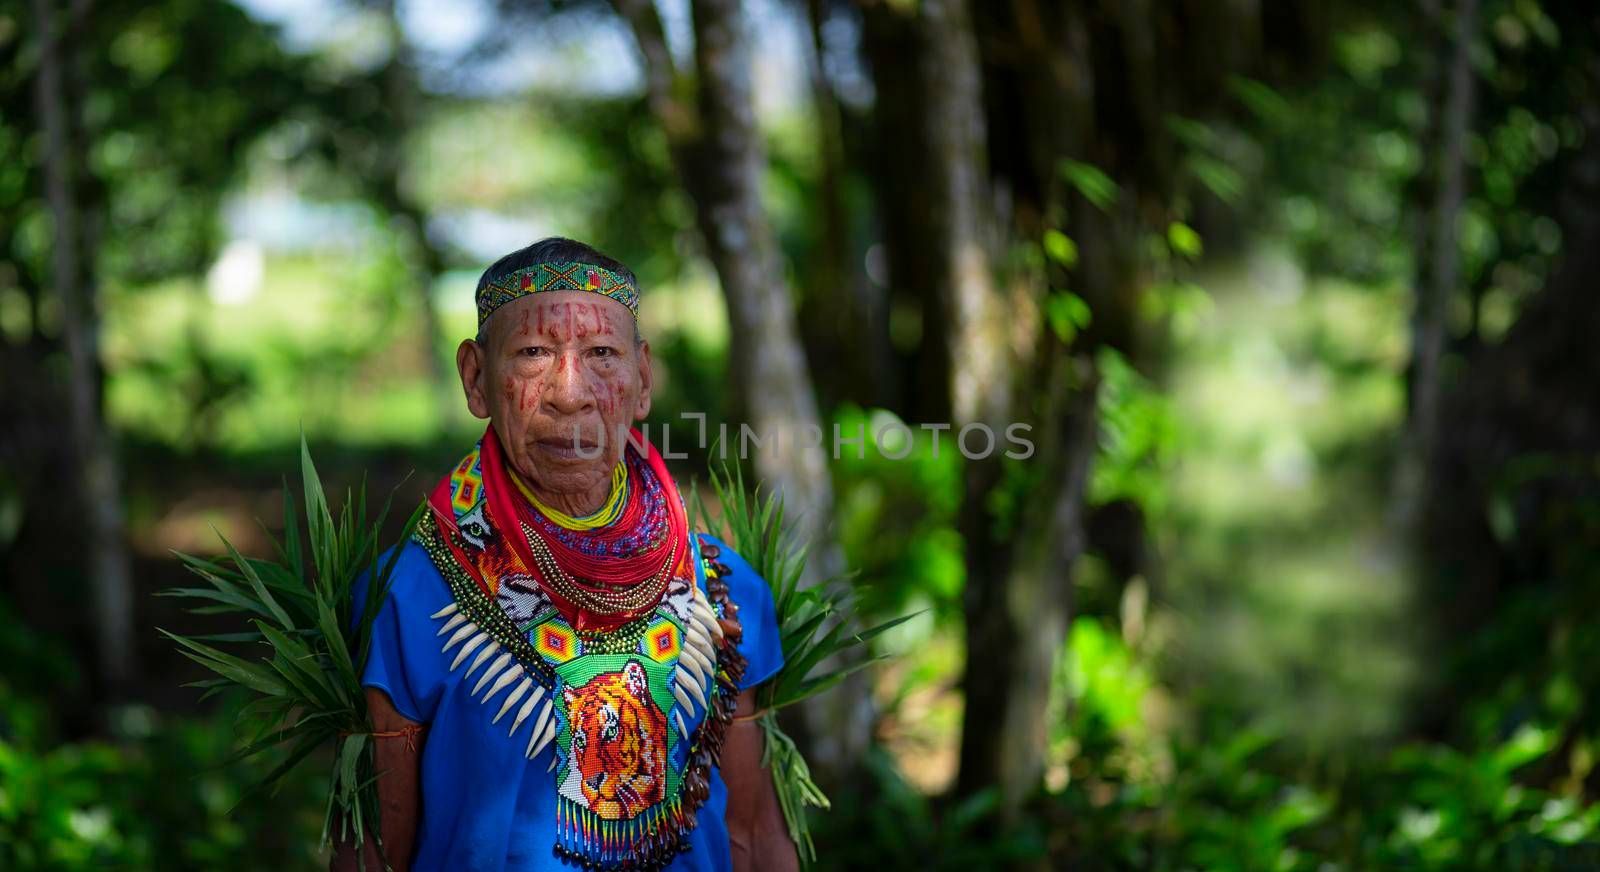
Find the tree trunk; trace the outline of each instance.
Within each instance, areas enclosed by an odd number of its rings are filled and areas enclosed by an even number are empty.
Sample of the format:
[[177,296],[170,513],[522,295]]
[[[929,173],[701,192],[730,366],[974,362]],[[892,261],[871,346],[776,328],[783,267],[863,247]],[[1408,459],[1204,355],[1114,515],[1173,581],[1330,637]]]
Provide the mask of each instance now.
[[951,361],[949,391],[954,424],[1001,425],[1009,407],[1010,387],[1006,379],[1005,357],[1008,346],[990,256],[994,241],[982,83],[977,46],[965,0],[925,0],[919,6],[927,49],[918,62],[930,102],[926,127],[922,132],[933,155],[933,171],[927,181],[944,207],[934,210],[934,238],[923,241],[934,261],[932,292],[942,311],[947,360]]
[[874,84],[875,98],[871,113],[872,143],[870,175],[880,218],[882,260],[887,272],[886,338],[896,360],[893,407],[908,421],[950,422],[950,368],[938,295],[927,292],[935,279],[927,245],[935,230],[935,215],[943,205],[925,183],[933,171],[931,150],[920,137],[907,136],[907,130],[920,132],[929,128],[930,99],[919,59],[925,52],[925,32],[901,4],[863,1],[862,6],[862,44]]
[[[964,795],[998,786],[1003,821],[1014,821],[1023,802],[1040,783],[1047,744],[1046,694],[1071,613],[1070,568],[1085,546],[1083,487],[1095,451],[1096,397],[1092,355],[1068,350],[1045,331],[1033,348],[1015,348],[1011,332],[1042,283],[1042,276],[1028,274],[1003,297],[992,258],[999,235],[991,186],[983,70],[970,8],[964,0],[928,0],[909,8],[883,2],[865,4],[865,41],[879,88],[881,160],[888,172],[915,176],[910,191],[886,191],[881,201],[894,291],[924,294],[923,362],[943,379],[939,406],[956,428],[980,423],[1000,434],[1013,419],[1033,423],[1037,454],[1025,463],[1042,465],[1042,481],[1029,499],[1034,510],[1008,535],[997,537],[988,499],[1005,477],[1000,456],[964,460],[964,497],[958,522],[965,548],[967,665],[962,685],[965,699],[957,792]],[[1038,160],[1049,167],[1062,149],[1045,137]],[[1046,397],[1040,414],[1018,402],[1021,397]],[[1037,129],[1052,137],[1058,129],[1041,124]],[[1008,139],[1024,132],[1010,124]]]
[[1437,441],[1443,360],[1448,336],[1449,301],[1458,288],[1461,261],[1458,237],[1458,223],[1466,191],[1466,141],[1475,101],[1475,78],[1471,65],[1471,47],[1477,24],[1477,0],[1460,0],[1454,14],[1454,36],[1438,126],[1433,202],[1425,221],[1426,244],[1417,253],[1419,263],[1409,368],[1409,410],[1392,488],[1391,517],[1400,531],[1412,531],[1419,520],[1426,476]]
[[889,378],[894,366],[888,353],[886,312],[878,300],[883,296],[865,277],[855,260],[851,240],[851,225],[844,200],[847,169],[841,109],[825,65],[826,45],[823,32],[827,13],[824,0],[806,0],[810,48],[807,58],[816,137],[817,193],[813,213],[814,251],[801,275],[803,282],[799,318],[812,377],[825,408],[847,399],[868,408],[889,403]]
[[744,46],[744,20],[737,0],[694,0],[693,8],[701,136],[685,175],[711,261],[723,285],[729,315],[731,362],[751,424],[764,434],[783,435],[782,450],[757,454],[755,467],[762,481],[780,490],[796,517],[797,533],[818,547],[820,570],[839,566],[837,555],[830,555],[832,498],[831,481],[823,448],[802,438],[809,429],[820,429],[820,421],[798,334],[790,292],[775,237],[760,198],[766,154],[755,119],[748,54]]
[[650,0],[616,0],[617,9],[632,28],[643,58],[650,105],[667,136],[680,180],[695,203],[697,224],[724,291],[730,325],[730,369],[750,425],[763,437],[781,437],[781,452],[750,444],[758,477],[783,493],[798,534],[814,546],[811,572],[832,572],[842,565],[831,537],[832,489],[823,449],[806,435],[822,432],[778,245],[759,196],[766,160],[754,112],[748,55],[741,42],[744,21],[737,0],[696,0],[692,5],[698,101],[687,106],[657,12]]
[[1051,728],[1046,717],[1058,659],[1072,616],[1072,567],[1087,548],[1085,496],[1099,435],[1098,384],[1091,361],[1086,355],[1061,354],[1045,376],[1052,396],[1062,398],[1054,420],[1044,422],[1040,434],[1046,471],[1028,519],[1020,517],[1004,572],[968,585],[968,604],[978,607],[979,619],[969,628],[965,683],[966,707],[962,723],[962,765],[958,790],[963,796],[991,786],[999,787],[1002,822],[1016,822],[1022,807],[1042,782]]
[[446,425],[460,414],[463,401],[457,374],[444,352],[449,342],[433,298],[433,286],[446,267],[443,254],[428,236],[425,211],[402,192],[394,217],[405,225],[405,236],[412,244],[407,266],[410,273],[410,285],[421,320],[427,355],[426,368],[438,403],[441,425]]
[[[765,151],[756,122],[743,15],[738,0],[692,0],[702,138],[688,176],[708,254],[721,279],[729,312],[731,360],[752,425],[761,433],[782,434],[781,451],[758,453],[754,465],[761,480],[780,491],[795,518],[795,532],[813,547],[807,582],[815,585],[841,570],[844,562],[832,538],[833,499],[830,474],[822,446],[805,441],[805,432],[822,432],[777,243],[759,196],[766,165]],[[860,687],[824,698],[809,710],[813,748],[823,772],[843,773],[864,754],[870,735],[871,709]]]
[[[615,0],[617,9],[632,28],[643,58],[649,102],[668,139],[680,180],[694,202],[698,227],[723,289],[730,327],[730,371],[749,425],[769,444],[750,448],[757,478],[783,495],[792,531],[811,546],[803,584],[816,585],[840,572],[844,563],[832,533],[833,493],[824,447],[833,435],[823,430],[802,348],[792,300],[775,235],[760,199],[766,158],[755,116],[744,18],[738,0],[692,0],[696,103],[687,106],[656,9],[650,0]],[[818,770],[828,774],[852,771],[870,739],[871,708],[859,685],[847,685],[805,710]]]
[[[61,308],[63,340],[68,357],[68,422],[78,498],[87,524],[82,533],[87,554],[91,613],[98,644],[96,668],[110,697],[121,696],[138,673],[132,581],[125,539],[120,471],[113,444],[102,418],[93,254],[83,244],[85,233],[74,187],[83,165],[81,144],[72,137],[73,117],[80,109],[71,102],[64,85],[65,71],[71,64],[75,40],[63,38],[50,0],[34,0],[33,8],[39,35],[39,66],[36,81],[37,110],[44,126],[46,193],[55,228],[51,263]],[[77,0],[68,11],[71,32],[81,31],[91,9],[88,0]]]
[[[1583,149],[1568,159],[1556,189],[1561,191],[1551,215],[1561,228],[1562,252],[1542,286],[1523,302],[1515,322],[1498,342],[1478,346],[1441,394],[1439,426],[1419,512],[1417,543],[1426,559],[1422,600],[1432,604],[1428,625],[1438,664],[1416,707],[1414,722],[1421,735],[1450,737],[1458,727],[1464,698],[1485,687],[1500,687],[1522,663],[1511,664],[1499,655],[1506,643],[1484,644],[1482,630],[1534,595],[1549,596],[1548,604],[1512,620],[1524,627],[1542,625],[1553,639],[1562,636],[1562,621],[1583,611],[1586,545],[1592,538],[1594,505],[1600,502],[1600,480],[1593,460],[1600,452],[1600,358],[1600,310],[1593,289],[1600,263],[1600,115],[1584,112]],[[1590,89],[1600,87],[1600,70],[1590,66],[1584,79]]]
[[[989,388],[990,399],[1011,418],[1032,424],[1036,455],[1023,462],[1043,471],[1007,541],[993,540],[993,517],[983,508],[1003,477],[998,461],[968,462],[966,502],[968,657],[958,793],[966,796],[988,787],[998,787],[1002,823],[1014,823],[1042,781],[1048,744],[1048,693],[1072,616],[1072,567],[1088,546],[1086,489],[1098,443],[1098,350],[1109,346],[1133,357],[1140,269],[1139,243],[1145,228],[1136,181],[1143,174],[1159,180],[1162,160],[1132,166],[1116,143],[1130,135],[1145,156],[1171,150],[1136,122],[1130,130],[1102,128],[1097,112],[1101,100],[1117,101],[1119,122],[1161,116],[1158,104],[1129,109],[1126,103],[1158,99],[1150,82],[1142,89],[1121,67],[1154,51],[1139,19],[1117,21],[1116,9],[1097,17],[1107,32],[1090,31],[1094,14],[1078,7],[1045,8],[1023,0],[1009,7],[1010,20],[984,19],[983,39],[1010,47],[989,61],[990,129],[1007,131],[1006,150],[989,172],[1005,166],[1018,242],[1034,244],[1047,229],[1065,229],[1079,243],[1079,263],[1069,272],[1048,266],[1022,283],[1032,290],[1069,288],[1088,302],[1094,321],[1067,345],[1043,324],[1034,348],[1012,354],[1015,380]],[[1097,205],[1063,184],[1057,168],[1063,156],[1096,162],[1123,186],[1114,203]],[[1014,290],[1005,309],[1041,303]],[[1004,330],[986,337],[991,347],[1004,347]],[[1042,399],[1042,408],[1022,404],[1025,398]],[[956,408],[971,408],[955,393]]]

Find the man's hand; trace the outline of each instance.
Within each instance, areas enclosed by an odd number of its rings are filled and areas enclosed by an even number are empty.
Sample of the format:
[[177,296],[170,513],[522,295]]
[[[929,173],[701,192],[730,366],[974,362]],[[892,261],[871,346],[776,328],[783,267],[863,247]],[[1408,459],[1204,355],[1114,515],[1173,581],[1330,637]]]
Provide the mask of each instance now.
[[728,794],[726,821],[729,834],[733,868],[737,872],[789,872],[800,869],[797,851],[790,838],[770,772],[761,765],[765,735],[758,721],[736,719],[756,713],[753,691],[740,693],[734,721],[729,725],[721,755],[720,766]]
[[[385,692],[367,687],[365,694],[374,733],[413,731],[414,735],[408,737],[394,736],[373,737],[375,767],[381,810],[381,835],[388,867],[399,872],[408,872],[412,855],[420,806],[420,761],[425,733],[417,730],[419,725],[399,715]],[[349,843],[341,843],[336,845],[330,868],[335,872],[355,872],[358,868],[356,854]],[[363,851],[366,871],[373,872],[383,869],[376,846],[369,832]]]

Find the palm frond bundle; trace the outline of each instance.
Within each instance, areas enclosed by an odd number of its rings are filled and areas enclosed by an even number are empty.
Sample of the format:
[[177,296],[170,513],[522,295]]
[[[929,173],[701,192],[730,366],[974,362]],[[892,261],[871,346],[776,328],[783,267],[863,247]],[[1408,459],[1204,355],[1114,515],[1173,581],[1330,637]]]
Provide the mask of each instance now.
[[[213,561],[181,553],[177,557],[209,586],[171,589],[160,594],[196,601],[195,613],[240,615],[248,620],[247,631],[191,638],[162,630],[187,656],[219,676],[193,684],[206,689],[203,698],[231,689],[243,689],[249,700],[238,712],[237,722],[249,737],[233,759],[242,759],[278,748],[286,755],[250,792],[275,789],[285,776],[318,749],[332,744],[335,752],[321,838],[352,843],[361,859],[366,838],[373,838],[382,857],[370,725],[361,678],[371,644],[371,626],[382,606],[400,549],[382,550],[380,534],[391,505],[389,500],[369,519],[363,486],[348,492],[337,518],[332,514],[304,437],[300,463],[306,526],[303,538],[294,499],[285,486],[283,538],[274,541],[275,559],[246,558],[219,533],[226,555]],[[364,577],[368,584],[361,613],[354,614],[353,592]],[[409,520],[401,540],[408,538],[423,509],[420,505]]]

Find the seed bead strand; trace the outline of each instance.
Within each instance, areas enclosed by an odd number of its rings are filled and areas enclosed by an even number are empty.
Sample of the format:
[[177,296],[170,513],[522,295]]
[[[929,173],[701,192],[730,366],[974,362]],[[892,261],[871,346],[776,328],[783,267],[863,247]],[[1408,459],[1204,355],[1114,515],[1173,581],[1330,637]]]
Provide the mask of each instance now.
[[620,592],[597,591],[580,584],[562,568],[551,553],[539,532],[524,524],[523,528],[542,578],[565,599],[584,610],[607,615],[613,615],[636,611],[653,606],[659,601],[670,580],[672,568],[677,564],[680,555],[678,543],[674,542],[668,550],[667,558],[651,579]]

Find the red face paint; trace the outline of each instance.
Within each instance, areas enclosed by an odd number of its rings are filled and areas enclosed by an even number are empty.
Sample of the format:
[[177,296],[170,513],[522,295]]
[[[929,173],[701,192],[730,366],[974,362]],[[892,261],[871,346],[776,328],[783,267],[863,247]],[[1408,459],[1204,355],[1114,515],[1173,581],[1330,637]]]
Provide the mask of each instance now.
[[561,303],[541,300],[537,304],[537,333],[556,342],[566,341],[567,337],[566,332],[562,328],[560,317]]
[[612,382],[604,387],[602,405],[605,414],[609,416],[615,413],[622,406],[624,387],[621,383]]

